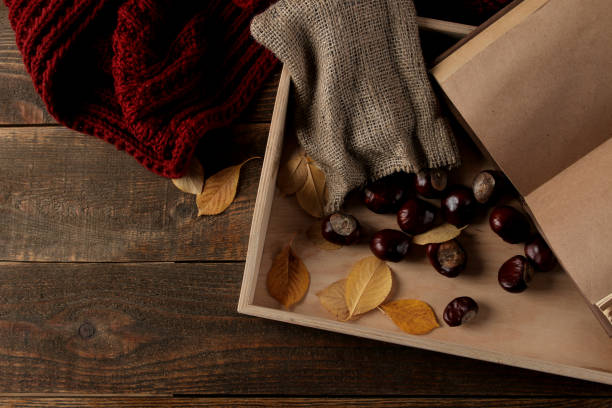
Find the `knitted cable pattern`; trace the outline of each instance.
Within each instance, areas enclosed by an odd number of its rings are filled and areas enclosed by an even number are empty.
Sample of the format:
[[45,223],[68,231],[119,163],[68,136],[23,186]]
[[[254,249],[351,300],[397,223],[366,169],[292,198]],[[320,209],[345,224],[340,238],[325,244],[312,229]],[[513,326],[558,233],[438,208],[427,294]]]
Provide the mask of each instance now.
[[204,2],[177,2],[163,0],[4,0],[9,9],[9,18],[27,69],[50,114],[67,127],[102,138],[135,157],[141,164],[159,175],[174,178],[183,174],[199,140],[213,129],[226,126],[242,112],[278,62],[273,55],[250,38],[249,25],[252,16],[269,4],[269,0],[212,0]]

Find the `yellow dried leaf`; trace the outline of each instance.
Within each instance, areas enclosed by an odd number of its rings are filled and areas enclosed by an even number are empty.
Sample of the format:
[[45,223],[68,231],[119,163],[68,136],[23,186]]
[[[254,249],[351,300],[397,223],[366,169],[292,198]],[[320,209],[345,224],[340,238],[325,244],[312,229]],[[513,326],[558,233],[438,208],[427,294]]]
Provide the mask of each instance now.
[[377,307],[386,299],[390,292],[392,287],[392,278],[391,271],[387,265],[376,257],[372,256],[363,259],[355,264],[349,273],[346,284],[345,298],[350,317],[365,313]]
[[426,303],[419,300],[407,299],[394,301],[381,306],[381,308],[386,315],[390,317],[395,324],[403,331],[409,334],[420,335],[427,334],[439,326],[435,315],[431,307]]
[[253,157],[238,165],[228,167],[209,177],[206,181],[202,192],[197,195],[196,202],[198,209],[198,216],[205,215],[216,215],[221,213],[230,206],[236,196],[241,167],[249,161],[260,157]]
[[286,245],[276,256],[268,273],[267,280],[267,287],[269,294],[285,307],[288,308],[301,300],[307,292],[310,282],[310,278],[308,270],[303,262],[294,252],[290,245]]
[[296,196],[299,205],[309,214],[316,218],[323,218],[326,199],[326,183],[324,173],[312,161],[307,159],[308,162],[306,166],[307,170],[307,175],[306,180],[301,189],[297,191]]
[[173,184],[180,190],[186,193],[197,195],[197,194],[201,193],[204,185],[204,170],[201,164],[197,158],[193,157],[185,174],[180,178],[176,179],[172,179]]
[[347,279],[343,279],[331,284],[331,285],[317,293],[322,306],[335,316],[337,320],[344,321],[348,320],[349,314],[345,299],[345,291]]
[[461,233],[467,226],[460,228],[448,223],[445,223],[424,233],[414,236],[412,242],[417,245],[427,245],[431,243],[441,243],[449,241],[458,237]]
[[309,240],[316,246],[322,249],[327,250],[337,250],[343,247],[342,246],[328,241],[323,237],[321,230],[321,222],[317,221],[310,226],[306,233]]
[[280,164],[277,179],[277,185],[282,193],[286,195],[294,194],[301,189],[304,185],[308,176],[308,168],[305,153],[296,147]]

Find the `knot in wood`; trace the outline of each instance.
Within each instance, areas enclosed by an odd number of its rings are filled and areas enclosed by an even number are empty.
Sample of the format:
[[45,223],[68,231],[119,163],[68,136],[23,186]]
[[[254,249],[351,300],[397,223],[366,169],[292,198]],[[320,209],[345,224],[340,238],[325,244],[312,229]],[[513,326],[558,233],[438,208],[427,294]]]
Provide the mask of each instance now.
[[79,334],[83,339],[87,339],[93,337],[96,331],[94,326],[88,322],[86,322],[80,326],[78,330]]

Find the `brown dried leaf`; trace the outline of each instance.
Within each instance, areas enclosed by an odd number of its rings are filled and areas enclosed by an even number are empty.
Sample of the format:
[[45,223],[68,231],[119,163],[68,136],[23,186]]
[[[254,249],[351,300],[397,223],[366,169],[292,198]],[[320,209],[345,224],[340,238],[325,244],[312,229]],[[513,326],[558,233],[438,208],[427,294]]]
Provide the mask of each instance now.
[[326,184],[324,172],[318,168],[311,159],[307,158],[307,177],[305,182],[301,189],[297,191],[296,196],[298,203],[304,210],[315,218],[323,218],[326,199]]
[[449,241],[459,236],[464,229],[469,226],[465,226],[461,228],[459,228],[449,223],[445,223],[424,233],[420,234],[414,236],[412,242],[417,245],[427,245],[431,243],[441,243]]
[[301,189],[304,185],[308,176],[308,168],[305,153],[300,149],[296,147],[280,164],[277,179],[277,185],[282,193],[286,195],[290,195],[294,194]]
[[392,287],[392,278],[391,271],[385,263],[376,257],[372,256],[363,259],[355,264],[349,273],[346,284],[345,298],[350,317],[365,313],[377,307],[386,299],[390,292]]
[[246,160],[242,163],[238,165],[228,167],[209,177],[206,181],[202,192],[197,195],[196,202],[198,209],[198,216],[205,215],[216,215],[221,213],[230,206],[234,199],[236,194],[241,169],[244,164],[251,160],[259,158],[260,157],[253,157]]
[[331,284],[331,285],[317,293],[322,306],[335,316],[337,320],[344,321],[348,320],[349,314],[345,299],[346,283],[347,279],[343,279]]
[[204,170],[201,164],[197,158],[193,157],[185,174],[180,178],[176,179],[172,179],[173,184],[180,190],[186,193],[197,195],[197,194],[201,193],[204,185]]
[[409,334],[420,335],[427,334],[439,326],[435,315],[431,307],[427,304],[419,300],[407,299],[402,299],[385,304],[380,307],[385,314],[390,317],[395,324],[403,331]]
[[310,282],[310,278],[308,270],[303,262],[294,252],[290,245],[286,245],[276,256],[268,273],[267,280],[267,287],[269,294],[285,307],[288,308],[301,300],[307,292]]
[[321,230],[321,222],[317,221],[310,226],[306,233],[309,240],[316,246],[322,249],[327,250],[337,250],[343,247],[342,246],[328,241],[323,237]]

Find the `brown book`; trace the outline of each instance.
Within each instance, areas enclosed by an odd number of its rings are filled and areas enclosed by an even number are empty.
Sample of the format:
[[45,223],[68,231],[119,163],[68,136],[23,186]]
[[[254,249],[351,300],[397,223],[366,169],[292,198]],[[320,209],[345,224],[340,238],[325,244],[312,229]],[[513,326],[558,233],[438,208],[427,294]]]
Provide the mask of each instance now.
[[521,194],[539,229],[581,291],[608,334],[612,337],[612,23],[612,0],[524,0],[515,2],[441,58],[432,72],[457,116],[474,139],[495,161],[508,176]]

